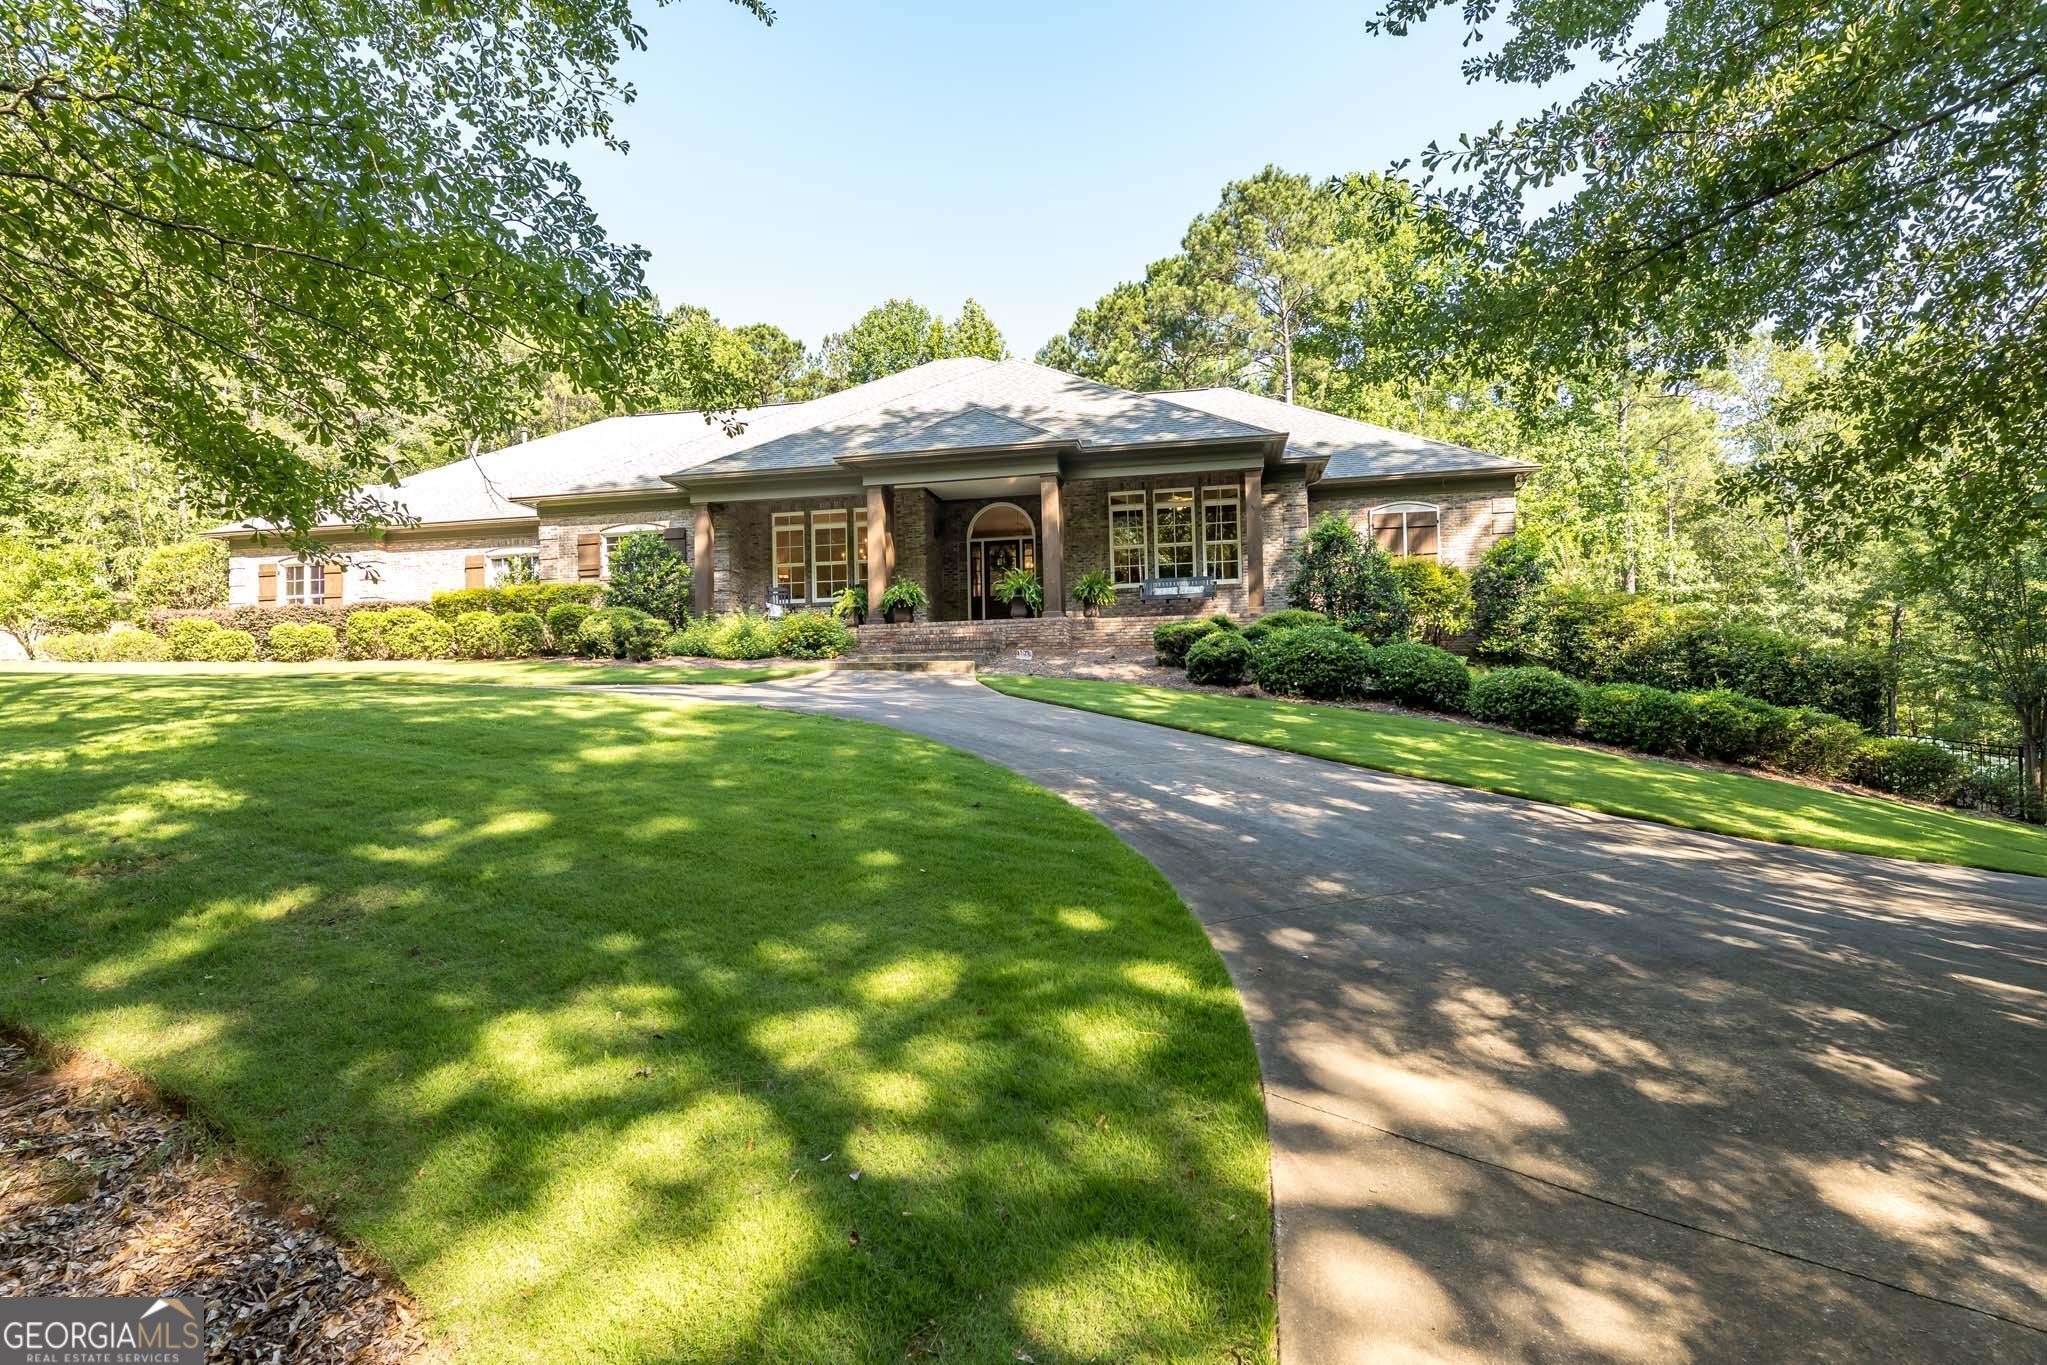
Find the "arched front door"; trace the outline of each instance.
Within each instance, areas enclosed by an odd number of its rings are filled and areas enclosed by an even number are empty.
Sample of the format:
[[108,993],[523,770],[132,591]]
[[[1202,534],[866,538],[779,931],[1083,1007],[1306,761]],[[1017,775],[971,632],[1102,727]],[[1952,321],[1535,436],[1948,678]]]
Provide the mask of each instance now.
[[1029,515],[1014,503],[993,503],[977,512],[968,529],[969,615],[971,620],[1004,619],[1010,614],[1010,606],[994,596],[993,586],[1005,573],[1019,565],[1035,570],[1035,527]]

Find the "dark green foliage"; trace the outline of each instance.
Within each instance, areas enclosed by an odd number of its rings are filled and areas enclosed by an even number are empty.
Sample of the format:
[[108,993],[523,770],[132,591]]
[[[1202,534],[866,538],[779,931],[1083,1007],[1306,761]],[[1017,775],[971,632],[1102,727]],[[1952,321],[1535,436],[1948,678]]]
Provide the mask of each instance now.
[[1325,512],[1314,523],[1300,552],[1297,571],[1289,589],[1289,595],[1376,643],[1405,636],[1410,622],[1408,603],[1386,553],[1361,540],[1355,528],[1333,513]]
[[471,659],[486,659],[502,657],[506,651],[504,633],[497,615],[482,610],[462,613],[453,624],[455,650],[461,657]]
[[1346,700],[1363,696],[1372,678],[1373,650],[1354,634],[1329,626],[1310,626],[1272,633],[1253,647],[1253,669],[1261,687],[1272,693],[1318,700]]
[[1757,762],[1768,748],[1781,744],[1787,720],[1782,709],[1726,689],[1687,693],[1692,709],[1693,752],[1702,757],[1728,763],[1749,764]]
[[781,655],[803,659],[826,659],[838,657],[850,651],[854,644],[854,635],[840,620],[825,612],[805,611],[792,613],[781,620],[776,631],[776,652]]
[[418,602],[391,601],[381,602],[373,609],[354,603],[331,602],[319,604],[253,604],[189,610],[151,609],[145,619],[148,629],[167,636],[172,624],[183,619],[204,618],[226,628],[244,630],[259,639],[267,639],[270,628],[279,624],[325,624],[340,634],[351,617],[362,610],[385,610],[426,605]]
[[1869,729],[1883,724],[1886,699],[1892,676],[1891,663],[1879,649],[1841,645],[1814,645],[1805,650],[1795,673],[1797,693],[1816,707],[1841,716]]
[[1560,735],[1573,733],[1581,712],[1583,688],[1576,682],[1548,668],[1530,666],[1498,669],[1478,676],[1472,683],[1467,706],[1473,718],[1539,734]]
[[1866,735],[1861,728],[1846,720],[1814,708],[1794,708],[1787,713],[1788,731],[1773,762],[1787,772],[1824,778],[1842,778],[1849,774]]
[[1410,634],[1428,644],[1441,646],[1470,632],[1473,624],[1473,602],[1470,577],[1458,566],[1443,564],[1433,557],[1408,556],[1392,559],[1391,566],[1408,606]]
[[374,609],[359,609],[347,613],[343,639],[344,652],[347,658],[357,660],[384,658],[382,638],[387,612]]
[[1726,689],[1779,706],[1812,705],[1870,727],[1882,721],[1889,672],[1887,662],[1878,651],[1861,647],[1814,644],[1783,633],[1742,623],[1668,620],[1628,645],[1615,673],[1622,679],[1675,689]]
[[426,611],[415,608],[399,608],[385,611],[379,637],[381,644],[381,656],[396,660],[421,660],[447,658],[454,652],[454,633],[452,627]]
[[1188,651],[1195,642],[1221,631],[1234,630],[1234,627],[1211,618],[1200,618],[1189,621],[1171,621],[1155,627],[1153,635],[1156,662],[1162,667],[1185,667]]
[[548,638],[553,650],[558,653],[573,653],[577,651],[582,624],[593,613],[593,608],[580,603],[562,602],[548,609],[544,617]]
[[1506,663],[1518,662],[1530,651],[1540,619],[1543,595],[1548,579],[1548,561],[1534,537],[1517,535],[1504,538],[1486,552],[1470,580],[1473,609],[1473,654],[1478,658]]
[[267,638],[269,657],[280,662],[300,662],[332,658],[338,653],[338,640],[333,628],[323,623],[286,623],[271,626]]
[[1954,799],[1967,771],[1958,756],[1935,744],[1906,738],[1867,738],[1858,747],[1849,773],[1854,781],[1874,789],[1941,803]]
[[435,592],[428,606],[435,615],[450,623],[466,612],[483,611],[501,614],[518,611],[529,612],[544,617],[558,604],[575,603],[593,607],[606,593],[601,585],[585,583],[545,582]]
[[1319,611],[1303,608],[1286,608],[1260,616],[1254,624],[1264,627],[1269,631],[1278,631],[1308,626],[1332,624],[1332,618]]
[[691,599],[692,570],[658,533],[644,532],[624,536],[611,548],[609,562],[610,580],[603,599],[608,606],[633,608],[658,618],[674,628],[686,622]]
[[1526,659],[1582,680],[1599,683],[1627,678],[1621,661],[1660,631],[1662,611],[1648,599],[1621,593],[1606,593],[1578,587],[1552,585],[1541,598],[1539,623],[1525,651]]
[[607,607],[591,613],[583,619],[577,635],[578,652],[590,657],[644,661],[652,658],[665,647],[670,632],[666,623],[648,613],[629,607]]
[[1580,718],[1585,735],[1597,741],[1660,755],[1677,755],[1689,750],[1693,735],[1693,710],[1687,698],[1663,689],[1635,683],[1613,683],[1586,689]]
[[1253,664],[1251,647],[1242,633],[1235,631],[1219,631],[1199,639],[1186,651],[1185,662],[1189,682],[1220,686],[1238,686],[1245,682]]
[[509,657],[525,657],[540,654],[545,646],[545,631],[541,617],[531,612],[507,612],[499,618],[504,644],[504,653]]
[[1464,711],[1471,688],[1471,672],[1459,658],[1439,648],[1418,642],[1398,641],[1377,647],[1371,652],[1372,691],[1404,705],[1455,713]]

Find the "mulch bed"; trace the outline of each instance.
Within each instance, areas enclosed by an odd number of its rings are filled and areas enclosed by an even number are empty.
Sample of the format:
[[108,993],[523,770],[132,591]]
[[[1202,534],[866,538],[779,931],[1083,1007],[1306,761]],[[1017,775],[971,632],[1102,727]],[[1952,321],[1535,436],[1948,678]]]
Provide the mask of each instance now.
[[112,1296],[195,1295],[207,1301],[208,1361],[250,1365],[295,1365],[299,1362],[444,1362],[449,1356],[426,1341],[411,1301],[362,1257],[319,1227],[309,1208],[284,1208],[255,1176],[216,1154],[218,1144],[200,1123],[182,1116],[126,1073],[77,1060],[44,1070],[21,1042],[0,1037],[0,1296]]

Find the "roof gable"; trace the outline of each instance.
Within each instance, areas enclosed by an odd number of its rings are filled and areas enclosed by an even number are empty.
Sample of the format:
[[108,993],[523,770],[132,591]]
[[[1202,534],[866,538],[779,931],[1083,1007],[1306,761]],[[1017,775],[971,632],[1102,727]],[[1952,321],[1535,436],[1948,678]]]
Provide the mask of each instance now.
[[1173,392],[1173,401],[1242,420],[1265,424],[1288,432],[1288,457],[1306,461],[1325,461],[1323,480],[1473,472],[1491,470],[1507,473],[1536,467],[1531,463],[1225,387]]

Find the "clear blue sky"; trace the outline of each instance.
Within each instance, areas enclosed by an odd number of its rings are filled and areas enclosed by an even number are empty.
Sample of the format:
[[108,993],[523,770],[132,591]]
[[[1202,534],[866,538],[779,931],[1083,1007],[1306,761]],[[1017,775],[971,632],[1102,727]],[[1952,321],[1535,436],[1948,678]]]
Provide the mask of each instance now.
[[664,8],[640,6],[650,45],[621,66],[639,99],[620,113],[629,156],[582,148],[571,158],[611,235],[650,249],[649,282],[666,304],[701,303],[729,324],[773,321],[812,346],[881,299],[904,294],[950,316],[969,294],[983,302],[1017,354],[1028,355],[1107,289],[1175,250],[1189,219],[1213,206],[1222,185],[1271,163],[1317,175],[1372,169],[1533,108],[1540,97],[1525,89],[1464,85],[1458,66],[1464,29],[1454,7],[1399,40],[1365,34],[1373,0],[1209,0],[1001,5],[917,0],[777,0],[778,21],[769,29],[722,0],[677,0]]

